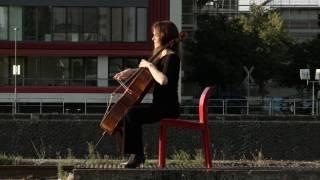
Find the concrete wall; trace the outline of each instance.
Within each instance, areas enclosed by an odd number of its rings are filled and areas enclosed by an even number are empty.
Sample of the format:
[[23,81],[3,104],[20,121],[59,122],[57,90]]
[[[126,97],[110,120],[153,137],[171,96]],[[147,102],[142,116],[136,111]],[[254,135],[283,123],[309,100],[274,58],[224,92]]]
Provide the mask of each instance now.
[[312,170],[283,169],[281,168],[276,170],[264,169],[220,169],[214,168],[213,170],[201,169],[196,170],[194,169],[173,169],[168,170],[150,169],[141,169],[127,171],[115,169],[74,169],[74,180],[85,180],[89,179],[102,180],[108,179],[109,180],[130,179],[149,180],[158,180],[162,179],[169,180],[222,180],[318,180],[320,177],[320,172],[314,169]]
[[[306,116],[231,116],[216,116],[210,118],[210,130],[214,159],[253,159],[257,157],[260,150],[265,159],[284,160],[311,160],[320,159],[320,146],[319,142],[320,134],[320,125],[318,117]],[[88,116],[80,115],[28,115],[1,115],[0,122],[0,153],[4,153],[9,154],[37,158],[37,154],[35,149],[43,153],[45,158],[49,158],[66,157],[69,148],[76,157],[83,158],[88,154],[88,142],[96,143],[101,136],[102,131],[99,126],[102,115],[92,115]],[[169,158],[176,150],[184,150],[193,155],[196,149],[201,149],[201,144],[200,133],[191,130],[183,129],[169,129],[167,150]],[[157,145],[159,129],[159,124],[144,125],[144,136],[146,153],[149,158],[157,158]],[[116,153],[115,138],[107,135],[101,142],[97,149],[100,154],[117,157],[121,154]],[[188,117],[192,119],[195,117]]]

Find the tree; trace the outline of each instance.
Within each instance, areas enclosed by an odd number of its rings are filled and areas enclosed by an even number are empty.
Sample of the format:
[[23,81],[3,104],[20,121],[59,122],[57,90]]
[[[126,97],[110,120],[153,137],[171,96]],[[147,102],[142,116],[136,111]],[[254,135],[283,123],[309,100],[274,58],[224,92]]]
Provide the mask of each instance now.
[[281,77],[279,81],[282,85],[290,87],[295,87],[301,94],[304,87],[305,89],[306,85],[306,82],[299,79],[299,70],[302,69],[306,68],[310,69],[310,76],[312,80],[314,78],[315,70],[316,69],[320,68],[320,60],[319,62],[320,53],[319,48],[320,50],[320,41],[319,39],[315,39],[311,41],[302,42],[293,44],[289,49],[290,59],[289,57],[288,63],[284,66],[282,66]]
[[255,81],[259,86],[261,94],[263,95],[264,85],[266,81],[273,78],[277,78],[278,72],[281,68],[278,68],[287,61],[288,46],[291,41],[283,30],[282,24],[278,12],[267,10],[260,6],[253,5],[249,14],[244,16],[230,20],[222,16],[210,16],[206,14],[198,16],[198,28],[195,33],[194,38],[186,44],[186,48],[191,54],[187,59],[192,68],[189,79],[196,82],[201,86],[212,84],[216,84],[225,92],[231,92],[228,94],[241,93],[241,85],[243,80],[246,75],[242,66],[255,67],[253,74]]
[[280,77],[282,67],[288,64],[289,56],[288,50],[291,45],[293,41],[283,29],[283,23],[280,17],[280,13],[275,10],[268,10],[262,6],[254,5],[254,4],[250,6],[250,13],[245,16],[240,16],[239,21],[243,28],[244,32],[250,33],[257,38],[260,42],[256,48],[254,54],[256,54],[254,59],[250,63],[256,66],[256,71],[253,72],[255,79],[259,86],[261,94],[264,90],[265,84],[269,79],[278,80]]
[[[244,77],[243,76],[242,62],[246,59],[249,50],[247,46],[243,46],[243,42],[248,42],[252,40],[249,34],[246,34],[242,32],[239,25],[235,23],[227,21],[226,17],[220,16],[210,16],[205,14],[198,17],[198,28],[194,35],[194,38],[190,41],[186,43],[186,50],[192,53],[190,55],[187,59],[187,63],[193,68],[188,80],[197,82],[202,87],[211,84],[216,84],[224,91],[228,90],[231,94],[235,93],[239,90],[239,85]],[[251,41],[253,45],[255,42]]]

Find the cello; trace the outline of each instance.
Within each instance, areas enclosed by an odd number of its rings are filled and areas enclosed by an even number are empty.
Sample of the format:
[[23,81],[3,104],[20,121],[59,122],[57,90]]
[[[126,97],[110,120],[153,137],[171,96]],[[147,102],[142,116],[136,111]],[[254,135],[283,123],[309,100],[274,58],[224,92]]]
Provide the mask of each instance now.
[[[124,117],[132,106],[140,103],[146,94],[150,89],[153,85],[153,78],[151,74],[147,68],[139,68],[136,72],[129,77],[129,79],[132,79],[128,86],[126,88],[124,92],[115,104],[111,108],[109,112],[107,109],[101,121],[100,126],[104,131],[104,133],[106,132],[110,135],[112,135],[114,131],[117,127],[119,123]],[[179,42],[185,39],[187,35],[184,31],[179,34],[179,38],[174,39],[169,42],[160,49],[152,56],[147,60],[155,65],[159,62],[157,58],[163,50],[174,45]]]

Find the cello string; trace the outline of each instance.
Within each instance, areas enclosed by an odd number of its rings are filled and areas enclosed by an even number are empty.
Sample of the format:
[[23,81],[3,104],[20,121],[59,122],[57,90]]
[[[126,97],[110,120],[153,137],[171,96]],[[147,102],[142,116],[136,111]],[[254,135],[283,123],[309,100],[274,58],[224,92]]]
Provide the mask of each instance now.
[[[105,130],[102,134],[102,135],[99,139],[98,141],[95,145],[93,149],[93,154],[94,152],[98,146],[104,136],[105,136],[106,132]],[[80,164],[80,167],[82,167],[86,164],[89,159],[88,157],[87,160],[86,158],[84,162]]]
[[122,87],[126,90],[128,90],[129,93],[132,94],[132,92],[128,87],[126,84],[139,72],[137,71],[136,71],[125,80],[124,81],[118,80],[117,81],[120,85],[121,86],[117,86],[117,88],[112,92],[111,93],[109,97],[108,99],[107,97],[107,108],[104,115],[105,117],[107,113],[108,113],[112,103],[112,100],[118,90]]
[[111,93],[109,97],[109,101],[107,98],[107,108],[105,113],[104,116],[105,117],[109,111],[109,110],[111,106],[112,100],[114,96],[115,93]]
[[129,88],[125,83],[126,82],[120,81],[122,80],[117,80],[120,85],[125,89],[126,92],[127,90],[129,94],[132,94],[132,92]]

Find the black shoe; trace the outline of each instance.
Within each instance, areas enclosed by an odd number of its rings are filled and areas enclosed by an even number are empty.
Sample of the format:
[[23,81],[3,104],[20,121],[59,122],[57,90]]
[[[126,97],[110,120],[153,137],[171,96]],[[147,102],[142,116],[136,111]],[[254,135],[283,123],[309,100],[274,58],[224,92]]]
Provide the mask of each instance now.
[[126,168],[132,168],[143,167],[143,165],[145,161],[145,157],[142,155],[131,154],[129,157],[128,161],[124,163],[120,164],[122,165]]

